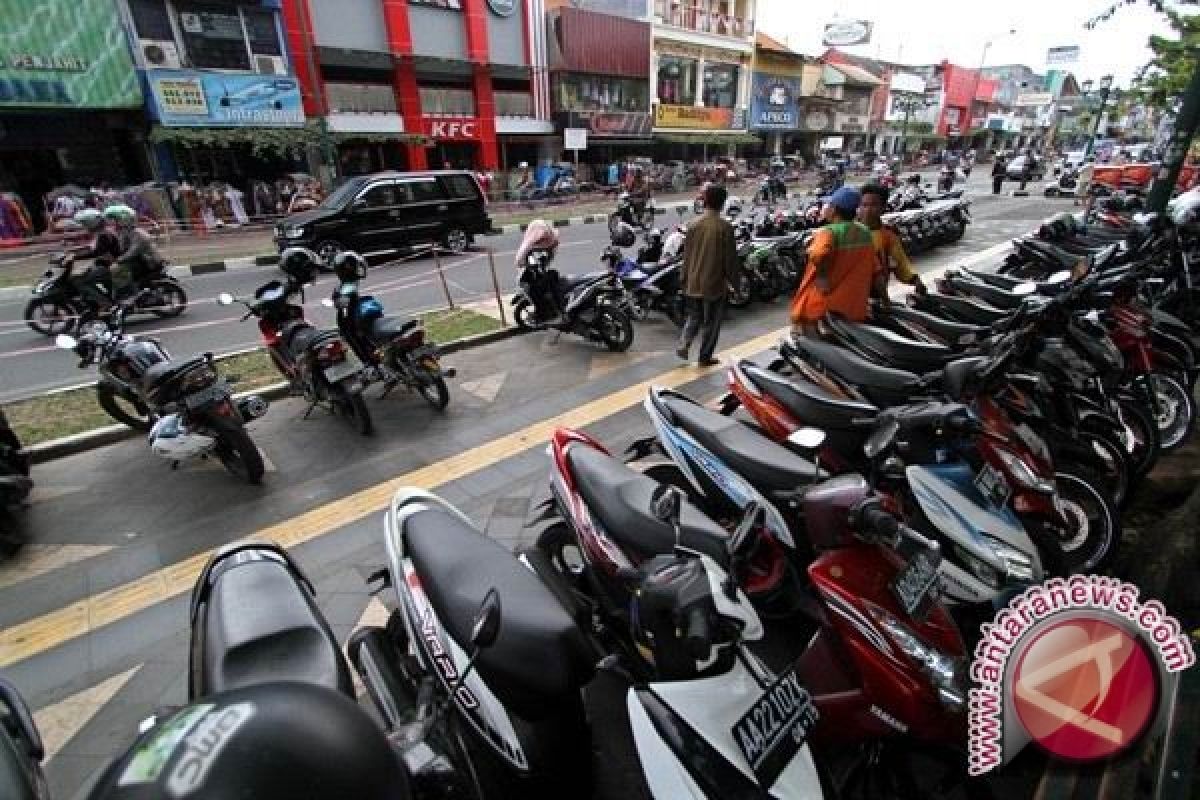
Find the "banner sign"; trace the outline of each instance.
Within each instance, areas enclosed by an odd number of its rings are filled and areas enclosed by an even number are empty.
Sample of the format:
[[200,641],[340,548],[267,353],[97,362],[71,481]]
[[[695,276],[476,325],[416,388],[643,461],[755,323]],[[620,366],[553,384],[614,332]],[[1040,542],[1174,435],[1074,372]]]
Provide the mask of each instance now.
[[873,23],[865,20],[840,20],[825,24],[822,42],[824,46],[845,47],[870,43]]
[[801,91],[801,81],[797,78],[786,77],[768,73],[754,72],[753,77],[753,90],[750,112],[750,128],[762,130],[779,130],[796,129],[799,124],[799,112],[798,101]]
[[578,127],[587,127],[590,137],[619,137],[636,138],[649,137],[652,132],[651,115],[647,112],[616,112],[577,111],[573,112],[560,112],[555,115],[563,128]]
[[79,2],[75,0],[0,0],[0,107],[28,107],[94,109],[137,108],[142,107],[142,94],[124,30],[119,20],[114,2]]
[[153,100],[153,114],[166,127],[299,127],[305,123],[300,90],[296,79],[285,76],[246,75],[202,72],[191,70],[148,70],[147,77]]
[[655,127],[715,130],[729,129],[742,126],[736,124],[734,110],[725,108],[706,108],[680,105],[658,104],[655,110]]
[[1052,103],[1054,99],[1052,94],[1047,92],[1039,92],[1035,93],[1026,93],[1018,94],[1016,98],[1015,105],[1019,107],[1032,107],[1048,105]]
[[1080,60],[1081,50],[1080,46],[1061,46],[1049,48],[1047,52],[1046,64],[1061,64],[1076,63]]

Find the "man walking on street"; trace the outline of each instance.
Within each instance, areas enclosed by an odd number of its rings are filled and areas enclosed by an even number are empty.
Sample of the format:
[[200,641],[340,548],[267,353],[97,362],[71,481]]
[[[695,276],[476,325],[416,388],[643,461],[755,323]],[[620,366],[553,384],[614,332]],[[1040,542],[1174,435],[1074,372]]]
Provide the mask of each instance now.
[[733,226],[720,215],[727,198],[727,190],[721,185],[709,185],[704,192],[705,214],[689,226],[684,243],[681,280],[683,293],[688,305],[688,315],[682,333],[677,353],[682,360],[688,360],[690,348],[698,333],[703,329],[698,363],[702,368],[720,363],[714,357],[723,314],[728,285],[734,280],[738,266]]
[[991,172],[992,180],[992,193],[996,195],[1000,194],[1002,188],[1002,184],[1006,176],[1007,164],[1007,160],[1003,155],[998,153],[995,158]]
[[875,292],[880,301],[885,304],[889,303],[888,284],[893,273],[900,282],[922,290],[923,285],[904,249],[902,242],[895,231],[882,225],[882,215],[887,203],[889,193],[888,189],[878,184],[870,183],[861,188],[862,201],[858,210],[858,218],[870,231],[878,260],[875,282]]
[[821,213],[827,224],[815,232],[808,248],[810,266],[793,299],[790,311],[791,323],[802,333],[811,335],[817,332],[817,323],[828,313],[834,313],[852,321],[862,321],[866,318],[870,293],[875,279],[878,260],[870,229],[854,219],[861,200],[860,191],[850,187],[842,187],[833,194]]

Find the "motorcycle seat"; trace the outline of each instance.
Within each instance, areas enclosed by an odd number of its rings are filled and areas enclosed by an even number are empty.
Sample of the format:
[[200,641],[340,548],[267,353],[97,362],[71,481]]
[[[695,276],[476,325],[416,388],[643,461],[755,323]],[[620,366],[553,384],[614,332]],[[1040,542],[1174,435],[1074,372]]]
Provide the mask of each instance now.
[[971,279],[964,276],[948,273],[945,277],[946,282],[955,290],[969,297],[981,300],[998,309],[1014,310],[1022,304],[1023,297],[1005,289]]
[[984,326],[991,326],[1009,317],[1011,313],[1009,310],[996,308],[980,300],[928,291],[919,301],[933,314],[945,313],[969,324]]
[[[792,352],[802,360],[823,366],[841,378],[862,387],[865,394],[872,396],[872,389],[908,394],[915,392],[917,376],[910,372],[875,364],[846,349],[830,343],[809,337],[795,336],[784,342],[780,349],[786,358]],[[750,366],[755,366],[749,362],[742,362]]]
[[297,327],[288,340],[288,347],[294,358],[298,358],[308,351],[329,341],[339,338],[340,334],[334,330],[325,331],[306,325]]
[[560,276],[559,285],[560,290],[565,293],[569,292],[581,286],[592,283],[606,276],[608,272],[591,272],[583,275],[568,275]]
[[1026,281],[1024,278],[964,266],[960,268],[964,275],[969,276],[978,281],[992,285],[1000,288],[1011,289],[1020,284]]
[[[861,442],[868,430],[855,422],[870,419],[878,415],[878,410],[874,405],[840,397],[801,377],[789,379],[743,361],[742,369],[749,379],[762,391],[768,394],[791,411],[802,425],[812,426],[826,431],[840,452],[847,443],[844,439],[848,437],[851,442]],[[813,474],[811,466],[807,475]]]
[[[659,483],[627,466],[615,458],[585,445],[571,445],[566,452],[567,466],[588,508],[601,522],[607,535],[620,545],[645,557],[672,552],[676,539],[672,527],[656,518],[651,511],[651,498]],[[682,545],[708,556],[721,565],[728,564],[727,531],[689,503],[684,503],[680,519]]]
[[955,357],[954,351],[942,345],[920,342],[906,338],[885,329],[853,322],[831,316],[826,318],[837,336],[851,340],[872,357],[890,366],[919,373],[935,371]]
[[220,573],[207,602],[203,630],[203,664],[205,689],[211,693],[276,681],[295,681],[329,688],[354,697],[353,686],[339,646],[311,597],[301,588],[285,565],[273,560],[260,560],[234,564]]
[[373,338],[380,341],[385,341],[404,336],[414,329],[420,322],[416,319],[406,319],[398,317],[380,317],[373,320],[371,331]]
[[709,410],[684,398],[667,395],[662,398],[662,403],[675,422],[737,473],[756,486],[773,491],[793,490],[814,480],[818,473],[815,465],[784,447],[764,437],[739,421]]
[[941,387],[949,398],[962,399],[968,382],[980,372],[989,362],[988,358],[980,356],[958,359],[949,363],[943,368],[940,379]]
[[179,375],[202,364],[206,360],[202,357],[195,357],[181,362],[167,361],[156,363],[147,368],[142,378],[144,392],[149,395]]
[[894,304],[884,307],[877,304],[872,307],[872,317],[892,318],[913,323],[940,338],[951,346],[963,346],[976,343],[986,337],[991,332],[987,326],[950,320],[939,316],[905,306]]
[[502,601],[502,619],[495,643],[481,651],[476,666],[478,673],[506,707],[525,720],[536,720],[555,712],[557,705],[575,695],[593,674],[595,659],[585,636],[566,609],[530,569],[514,558],[507,548],[479,532],[457,516],[438,510],[421,510],[404,518],[402,540],[431,606],[450,637],[464,649],[469,649],[474,620],[488,591],[495,587]]

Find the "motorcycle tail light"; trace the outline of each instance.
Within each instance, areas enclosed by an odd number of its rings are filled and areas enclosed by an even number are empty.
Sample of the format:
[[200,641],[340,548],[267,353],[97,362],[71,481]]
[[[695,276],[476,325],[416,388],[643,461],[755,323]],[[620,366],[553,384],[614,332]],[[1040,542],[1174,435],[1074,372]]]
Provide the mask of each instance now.
[[399,346],[405,350],[415,350],[425,343],[425,328],[418,328],[403,338],[396,342]]
[[345,360],[346,354],[345,346],[341,341],[335,340],[322,345],[317,352],[318,360],[323,364],[331,364],[340,362]]

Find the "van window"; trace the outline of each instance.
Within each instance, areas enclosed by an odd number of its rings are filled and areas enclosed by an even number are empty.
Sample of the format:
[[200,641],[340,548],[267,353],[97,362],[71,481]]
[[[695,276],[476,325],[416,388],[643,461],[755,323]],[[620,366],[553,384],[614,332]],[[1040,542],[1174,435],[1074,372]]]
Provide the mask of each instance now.
[[388,207],[398,205],[396,188],[395,184],[389,183],[375,185],[366,191],[362,196],[367,208],[375,208]]
[[401,184],[406,188],[410,201],[416,203],[442,200],[445,196],[434,177],[428,179],[405,181]]
[[451,198],[458,199],[469,199],[473,200],[478,198],[478,190],[474,179],[467,175],[463,174],[442,175],[442,180]]

